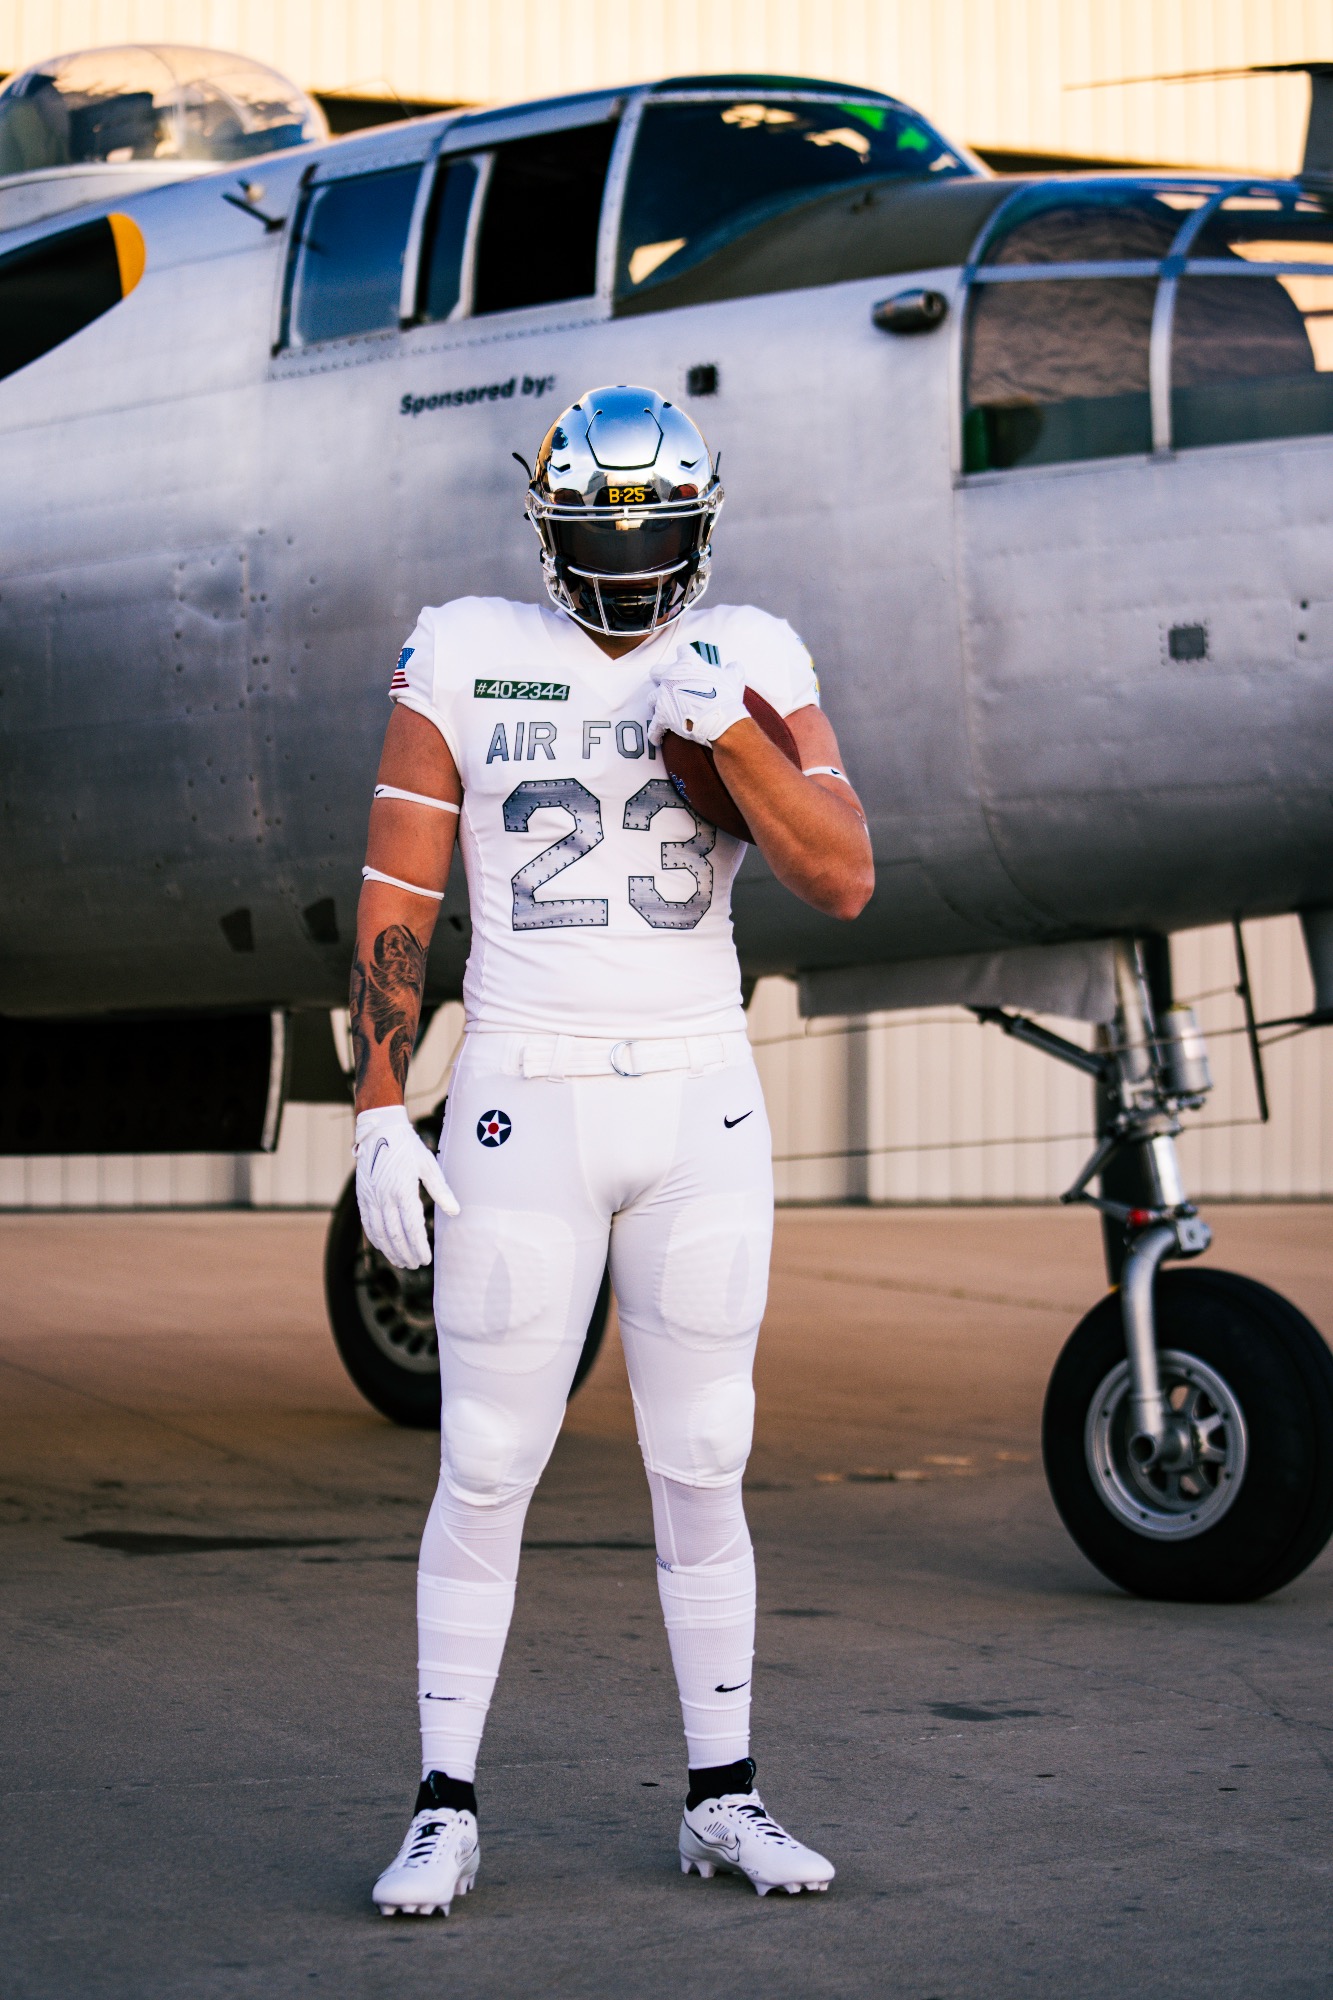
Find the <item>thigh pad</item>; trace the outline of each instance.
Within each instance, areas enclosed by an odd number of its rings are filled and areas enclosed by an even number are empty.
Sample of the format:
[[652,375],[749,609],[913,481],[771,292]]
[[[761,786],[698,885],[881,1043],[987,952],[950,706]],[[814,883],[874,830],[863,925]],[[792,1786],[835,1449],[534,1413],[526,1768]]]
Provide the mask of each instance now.
[[758,1328],[766,1302],[772,1223],[771,1205],[766,1197],[749,1193],[722,1194],[682,1207],[674,1216],[656,1277],[656,1302],[665,1333],[688,1346],[707,1349],[747,1339]]
[[560,1217],[539,1212],[468,1205],[461,1215],[444,1220],[436,1235],[435,1313],[439,1335],[463,1360],[476,1367],[514,1374],[533,1372],[552,1360],[571,1334],[569,1324],[575,1269],[575,1241],[572,1229]]

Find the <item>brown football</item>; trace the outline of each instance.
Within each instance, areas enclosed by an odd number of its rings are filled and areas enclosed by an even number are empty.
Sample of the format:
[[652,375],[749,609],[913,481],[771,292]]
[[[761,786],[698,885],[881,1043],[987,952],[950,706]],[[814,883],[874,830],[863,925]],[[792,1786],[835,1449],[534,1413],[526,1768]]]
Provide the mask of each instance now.
[[[716,768],[712,750],[668,731],[661,745],[663,760],[672,783],[691,808],[722,831],[742,841],[750,842],[753,835]],[[800,753],[788,724],[762,696],[748,686],[744,693],[745,707],[764,732],[794,765],[800,766]]]

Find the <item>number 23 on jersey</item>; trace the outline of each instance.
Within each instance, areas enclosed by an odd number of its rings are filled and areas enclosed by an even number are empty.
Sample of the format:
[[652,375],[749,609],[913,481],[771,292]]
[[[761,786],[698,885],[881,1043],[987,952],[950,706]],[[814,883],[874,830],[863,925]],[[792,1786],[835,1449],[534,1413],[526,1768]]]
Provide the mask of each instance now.
[[[605,897],[537,898],[537,891],[596,847],[604,838],[601,802],[576,778],[524,780],[504,800],[503,819],[506,831],[524,833],[537,810],[555,808],[567,812],[574,823],[570,832],[525,863],[512,877],[512,923],[514,931],[608,926],[610,905]],[[696,885],[688,899],[670,900],[661,893],[652,874],[627,876],[627,894],[630,905],[652,929],[693,930],[711,907],[714,882],[709,856],[716,843],[716,829],[695,817],[695,833],[685,840],[660,842],[660,870],[687,870]],[[648,832],[657,813],[669,809],[689,811],[668,780],[659,777],[646,783],[625,802],[622,825],[626,830]]]

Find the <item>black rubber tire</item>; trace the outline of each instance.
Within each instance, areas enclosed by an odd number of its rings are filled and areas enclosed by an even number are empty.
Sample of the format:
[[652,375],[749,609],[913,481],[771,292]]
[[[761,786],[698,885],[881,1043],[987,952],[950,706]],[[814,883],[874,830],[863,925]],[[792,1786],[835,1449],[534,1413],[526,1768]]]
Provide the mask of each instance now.
[[[326,1241],[324,1270],[326,1305],[334,1340],[350,1378],[372,1406],[397,1425],[438,1430],[440,1418],[440,1381],[438,1367],[419,1372],[397,1364],[371,1334],[364,1316],[357,1282],[358,1270],[370,1269],[385,1313],[392,1316],[396,1300],[408,1295],[415,1306],[407,1336],[409,1347],[424,1359],[435,1352],[430,1304],[433,1269],[428,1266],[421,1272],[398,1272],[367,1244],[361,1228],[353,1175],[343,1190],[332,1215]],[[571,1395],[581,1386],[597,1357],[606,1330],[611,1296],[609,1268],[603,1275],[570,1391]],[[433,1206],[427,1206],[427,1228],[433,1235]]]
[[1148,1538],[1111,1510],[1088,1463],[1084,1432],[1089,1408],[1106,1376],[1126,1357],[1118,1294],[1108,1295],[1081,1320],[1058,1359],[1046,1396],[1041,1435],[1048,1485],[1064,1523],[1083,1553],[1110,1580],[1139,1597],[1182,1602],[1242,1602],[1269,1595],[1298,1576],[1321,1551],[1333,1530],[1333,1356],[1314,1326],[1283,1296],[1247,1277],[1206,1267],[1160,1272],[1155,1290],[1157,1345],[1193,1356],[1221,1375],[1240,1407],[1248,1434],[1248,1461],[1234,1501],[1217,1522],[1192,1537],[1166,1541]]

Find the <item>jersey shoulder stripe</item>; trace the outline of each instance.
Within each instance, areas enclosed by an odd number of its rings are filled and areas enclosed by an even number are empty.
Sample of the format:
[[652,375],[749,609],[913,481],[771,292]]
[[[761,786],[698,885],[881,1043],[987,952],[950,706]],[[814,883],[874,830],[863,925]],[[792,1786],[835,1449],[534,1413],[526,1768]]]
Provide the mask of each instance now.
[[684,615],[682,637],[710,665],[735,663],[744,669],[747,681],[785,717],[801,707],[819,704],[819,685],[809,651],[788,622],[754,605],[704,605]]

